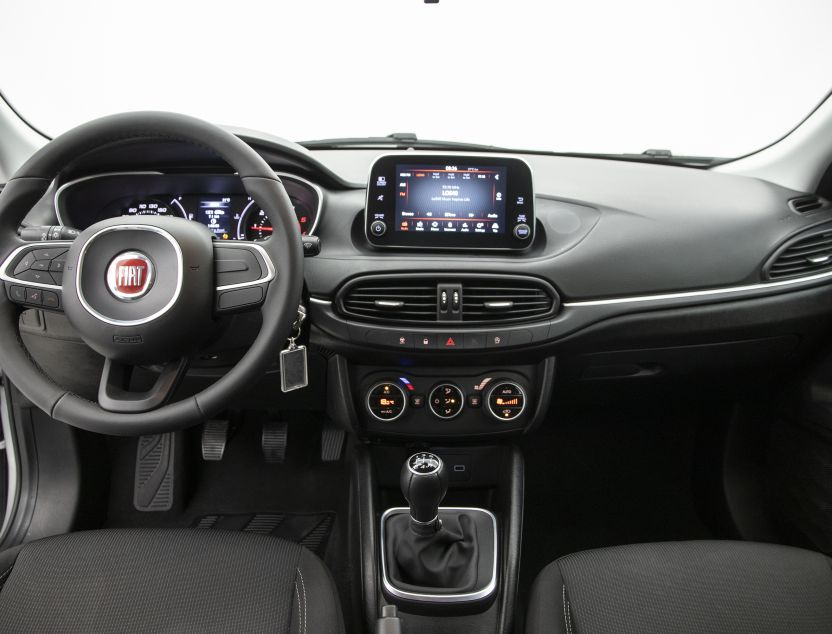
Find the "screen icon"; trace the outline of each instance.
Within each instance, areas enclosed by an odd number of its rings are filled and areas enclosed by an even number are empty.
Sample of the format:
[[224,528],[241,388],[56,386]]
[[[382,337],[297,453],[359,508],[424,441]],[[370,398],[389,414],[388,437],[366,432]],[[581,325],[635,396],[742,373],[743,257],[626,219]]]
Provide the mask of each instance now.
[[377,186],[386,186],[386,177],[384,176],[379,176],[377,180]]

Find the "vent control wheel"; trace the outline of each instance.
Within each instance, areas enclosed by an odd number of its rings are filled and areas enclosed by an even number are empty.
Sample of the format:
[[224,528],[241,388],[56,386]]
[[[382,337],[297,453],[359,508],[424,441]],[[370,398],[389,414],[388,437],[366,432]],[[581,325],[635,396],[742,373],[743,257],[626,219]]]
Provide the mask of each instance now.
[[464,406],[464,396],[461,389],[452,383],[442,383],[433,388],[429,396],[429,406],[432,413],[438,418],[448,420],[454,418],[461,413]]

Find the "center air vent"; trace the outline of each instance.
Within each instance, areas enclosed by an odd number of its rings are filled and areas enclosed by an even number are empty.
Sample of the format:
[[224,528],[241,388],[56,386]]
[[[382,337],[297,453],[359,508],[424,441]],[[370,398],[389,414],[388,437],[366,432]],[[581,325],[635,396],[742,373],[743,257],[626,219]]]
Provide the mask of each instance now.
[[832,228],[828,227],[825,231],[815,231],[792,240],[778,251],[767,268],[767,276],[771,279],[776,279],[817,273],[832,269]]
[[[412,323],[427,323],[446,324],[450,321],[476,324],[512,323],[544,319],[556,313],[560,302],[554,288],[544,281],[529,277],[508,275],[462,275],[440,274],[432,276],[414,274],[367,276],[350,282],[339,292],[336,302],[341,313],[362,320],[389,324]],[[439,309],[444,289],[461,287],[461,300],[458,312]]]

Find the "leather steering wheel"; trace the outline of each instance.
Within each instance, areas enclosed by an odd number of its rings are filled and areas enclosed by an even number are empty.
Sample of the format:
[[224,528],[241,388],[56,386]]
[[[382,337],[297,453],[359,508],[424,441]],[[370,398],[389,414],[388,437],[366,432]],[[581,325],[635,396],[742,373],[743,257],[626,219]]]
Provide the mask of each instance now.
[[[191,117],[169,113],[144,112],[109,116],[80,126],[52,140],[28,160],[7,183],[0,196],[0,272],[5,288],[0,294],[0,369],[30,401],[56,420],[91,431],[116,435],[154,434],[194,425],[217,413],[274,362],[287,339],[297,315],[303,284],[303,254],[300,234],[292,205],[279,179],[265,161],[242,140],[216,126]],[[220,156],[240,176],[244,190],[268,213],[275,229],[272,236],[264,242],[216,242],[207,227],[182,219],[155,216],[123,217],[98,222],[80,233],[74,241],[23,242],[17,234],[21,222],[65,167],[88,152],[116,143],[142,139],[172,140],[201,146]],[[105,357],[97,403],[85,399],[56,384],[34,362],[23,345],[18,324],[21,307],[35,303],[62,310],[85,343]],[[253,344],[235,366],[205,390],[178,402],[166,403],[188,366],[187,360],[198,348],[222,311],[261,310],[262,326]],[[127,390],[132,367],[148,364],[162,365],[160,377],[149,391],[138,393]],[[62,276],[42,277],[43,259],[61,263]],[[220,274],[233,283],[218,284]]]

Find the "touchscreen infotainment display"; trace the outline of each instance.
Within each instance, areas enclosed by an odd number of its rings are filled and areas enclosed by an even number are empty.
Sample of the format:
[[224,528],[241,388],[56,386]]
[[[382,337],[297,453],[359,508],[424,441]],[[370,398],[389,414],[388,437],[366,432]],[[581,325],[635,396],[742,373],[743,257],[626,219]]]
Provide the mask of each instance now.
[[441,166],[398,164],[396,168],[395,231],[447,233],[482,233],[501,234],[505,232],[506,188],[507,168],[450,164]]
[[532,246],[535,225],[533,184],[530,166],[520,157],[483,154],[437,154],[402,152],[380,156],[371,166],[367,192],[364,229],[367,240],[372,246],[384,248],[415,249],[523,250]]

